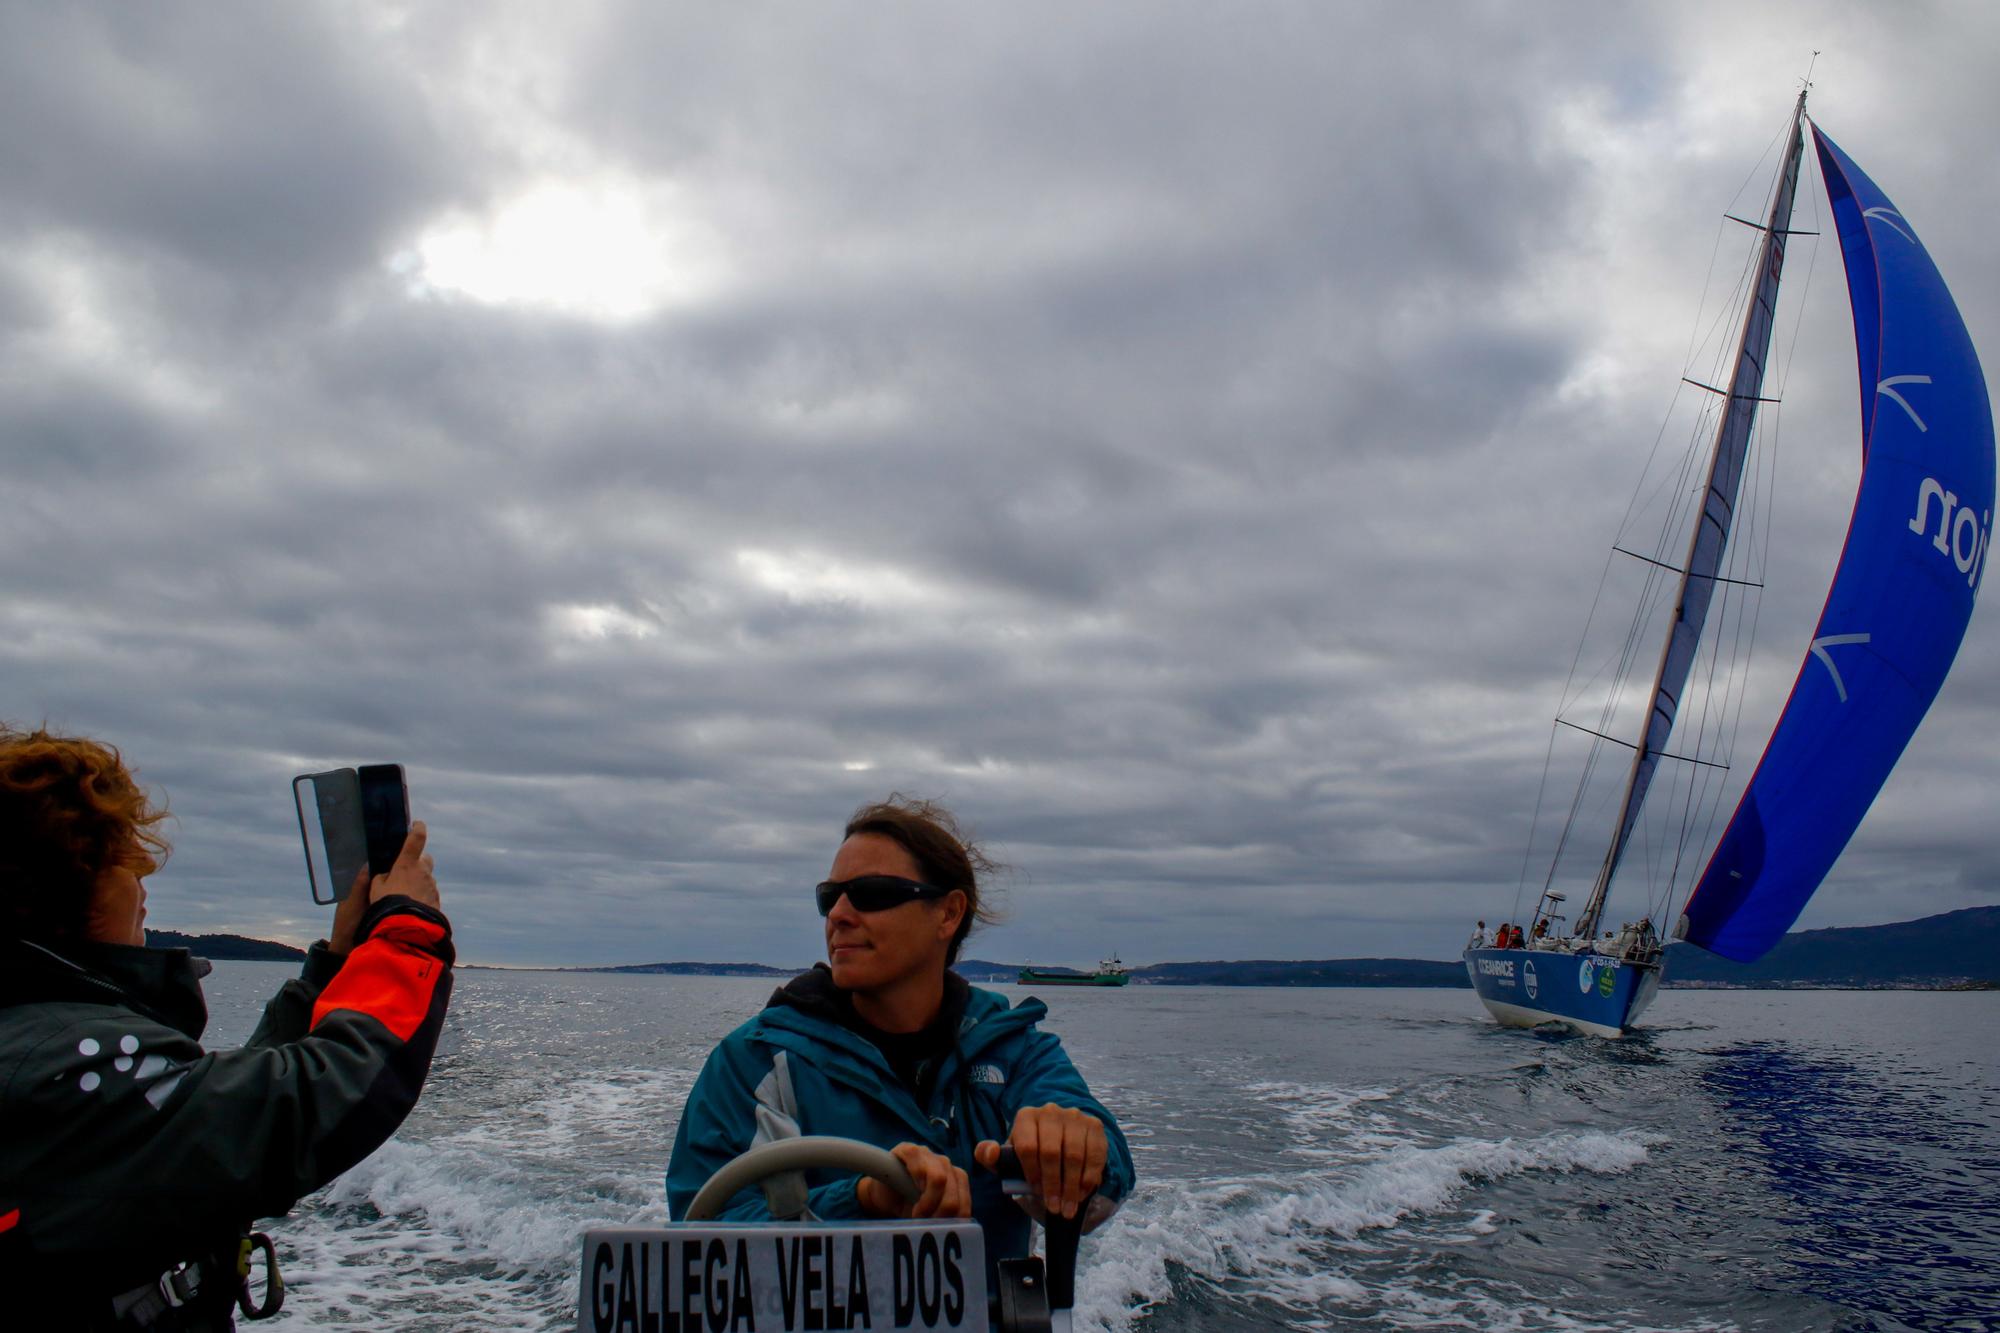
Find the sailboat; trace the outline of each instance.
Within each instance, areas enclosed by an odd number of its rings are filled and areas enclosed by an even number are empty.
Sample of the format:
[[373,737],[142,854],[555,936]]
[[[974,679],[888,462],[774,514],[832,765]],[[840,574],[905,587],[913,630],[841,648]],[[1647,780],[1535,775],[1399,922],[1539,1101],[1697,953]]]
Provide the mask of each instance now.
[[1595,733],[1599,742],[1629,747],[1631,755],[1606,851],[1572,923],[1551,869],[1531,921],[1464,950],[1469,978],[1486,1009],[1505,1026],[1560,1023],[1596,1036],[1623,1036],[1658,994],[1665,942],[1649,916],[1616,932],[1604,930],[1606,907],[1654,779],[1663,764],[1717,766],[1674,729],[1717,592],[1737,582],[1723,573],[1764,382],[1807,130],[1839,235],[1858,360],[1863,466],[1847,536],[1823,611],[1766,748],[1673,926],[1672,936],[1736,961],[1753,962],[1781,940],[1839,857],[1937,694],[1963,638],[1983,575],[1994,520],[1995,454],[1991,410],[1977,355],[1956,306],[1912,224],[1804,111],[1808,86],[1797,99],[1766,218],[1759,225],[1749,293],[1728,387],[1691,383],[1720,402],[1700,500],[1679,566],[1648,560],[1679,580],[1647,707],[1634,738]]

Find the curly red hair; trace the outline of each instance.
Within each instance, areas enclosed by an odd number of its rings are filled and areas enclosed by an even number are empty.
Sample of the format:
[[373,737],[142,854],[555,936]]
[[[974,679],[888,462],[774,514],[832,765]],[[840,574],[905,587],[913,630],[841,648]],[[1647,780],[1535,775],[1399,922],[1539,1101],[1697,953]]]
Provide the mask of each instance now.
[[26,937],[65,939],[80,935],[97,881],[105,870],[122,864],[142,878],[158,869],[171,849],[157,826],[167,813],[153,805],[116,748],[88,738],[57,735],[44,728],[24,732],[0,723],[0,930]]

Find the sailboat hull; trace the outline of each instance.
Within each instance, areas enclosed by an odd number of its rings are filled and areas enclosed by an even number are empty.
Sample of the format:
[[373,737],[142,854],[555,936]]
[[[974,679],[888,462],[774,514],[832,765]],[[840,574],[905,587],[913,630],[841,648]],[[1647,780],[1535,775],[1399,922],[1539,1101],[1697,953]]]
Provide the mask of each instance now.
[[1593,953],[1484,948],[1465,951],[1464,958],[1472,986],[1486,1008],[1502,1026],[1529,1027],[1547,1023],[1565,1024],[1588,1035],[1622,1037],[1658,992],[1661,970],[1657,964],[1641,965]]

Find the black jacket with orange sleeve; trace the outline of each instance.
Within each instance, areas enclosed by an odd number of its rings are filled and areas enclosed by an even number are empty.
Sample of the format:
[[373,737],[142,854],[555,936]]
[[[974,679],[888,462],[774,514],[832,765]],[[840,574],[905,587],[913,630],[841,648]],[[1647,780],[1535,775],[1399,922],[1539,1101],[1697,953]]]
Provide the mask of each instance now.
[[407,897],[390,897],[372,905],[345,957],[315,945],[299,977],[282,986],[244,1047],[210,1052],[198,1044],[208,1016],[199,983],[209,966],[184,950],[0,940],[0,1307],[18,1312],[31,1294],[63,1292],[75,1327],[89,1326],[78,1314],[185,1261],[216,1253],[256,1218],[277,1215],[369,1154],[394,1132],[419,1098],[446,1013],[454,953],[446,917]]

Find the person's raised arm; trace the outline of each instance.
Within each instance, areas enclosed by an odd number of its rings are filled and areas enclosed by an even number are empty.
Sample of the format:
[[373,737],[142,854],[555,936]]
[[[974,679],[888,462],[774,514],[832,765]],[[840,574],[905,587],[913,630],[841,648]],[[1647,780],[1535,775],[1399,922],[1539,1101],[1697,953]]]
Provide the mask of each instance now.
[[285,983],[266,1006],[260,1022],[245,1046],[262,1046],[299,1039],[308,1029],[314,1003],[351,953],[364,920],[377,899],[398,895],[439,910],[440,900],[432,859],[426,852],[429,831],[423,821],[415,821],[392,870],[375,878],[364,864],[351,888],[336,906],[329,936],[310,947],[299,976]]

